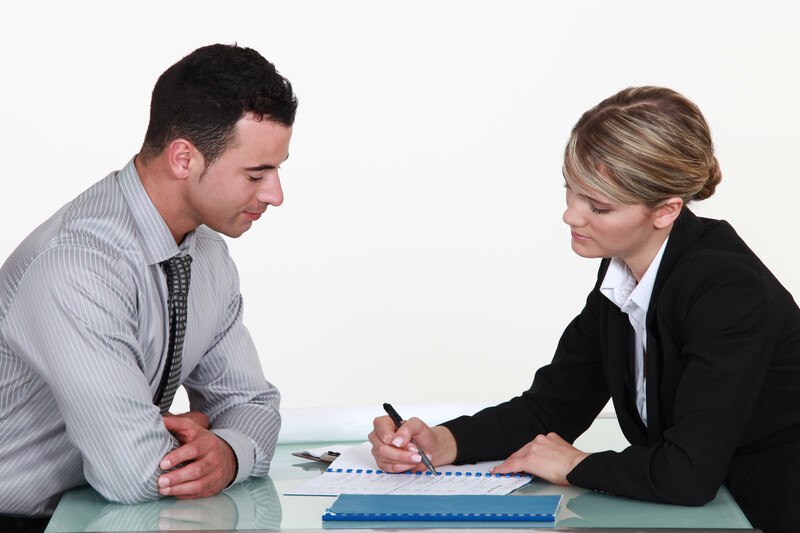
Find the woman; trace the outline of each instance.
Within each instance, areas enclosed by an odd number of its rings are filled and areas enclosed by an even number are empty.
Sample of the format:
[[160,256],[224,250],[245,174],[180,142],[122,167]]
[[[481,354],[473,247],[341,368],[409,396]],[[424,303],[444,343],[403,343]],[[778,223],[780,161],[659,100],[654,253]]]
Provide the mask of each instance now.
[[[551,363],[537,371],[531,389],[505,403],[431,428],[414,418],[396,431],[389,417],[376,418],[370,438],[378,465],[387,471],[422,470],[419,453],[407,445],[413,436],[435,465],[507,458],[496,473],[525,471],[562,486],[569,484],[638,499],[685,505],[702,505],[713,499],[722,483],[726,484],[754,526],[768,532],[787,531],[800,523],[796,502],[800,487],[800,311],[790,295],[726,222],[696,217],[686,204],[711,196],[721,178],[708,127],[697,106],[679,94],[666,88],[640,87],[623,90],[585,113],[574,127],[565,151],[564,168],[567,207],[562,219],[571,229],[573,251],[585,258],[602,258],[597,281],[580,315],[567,326]],[[570,445],[591,423],[611,396],[620,426],[631,446],[619,452],[586,453]]]

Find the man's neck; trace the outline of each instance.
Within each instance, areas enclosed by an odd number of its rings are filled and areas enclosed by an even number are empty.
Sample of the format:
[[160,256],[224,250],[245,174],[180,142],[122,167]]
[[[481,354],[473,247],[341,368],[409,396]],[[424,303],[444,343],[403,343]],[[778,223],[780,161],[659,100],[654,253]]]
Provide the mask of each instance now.
[[196,228],[187,222],[184,214],[185,210],[181,208],[181,197],[176,179],[173,179],[170,170],[160,156],[143,163],[141,156],[137,155],[134,160],[134,165],[144,188],[148,196],[167,225],[177,245],[182,242],[187,233]]

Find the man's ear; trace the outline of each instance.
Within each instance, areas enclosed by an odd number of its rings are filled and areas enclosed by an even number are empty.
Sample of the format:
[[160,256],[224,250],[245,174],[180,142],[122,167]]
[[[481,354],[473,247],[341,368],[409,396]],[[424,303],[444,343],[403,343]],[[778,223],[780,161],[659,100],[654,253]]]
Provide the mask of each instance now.
[[680,198],[674,197],[669,199],[655,210],[653,214],[653,223],[656,229],[664,229],[671,226],[680,214],[684,204],[683,200]]
[[195,171],[202,169],[202,157],[199,152],[190,141],[183,139],[174,139],[169,145],[167,149],[168,163],[173,175],[177,179],[186,179]]

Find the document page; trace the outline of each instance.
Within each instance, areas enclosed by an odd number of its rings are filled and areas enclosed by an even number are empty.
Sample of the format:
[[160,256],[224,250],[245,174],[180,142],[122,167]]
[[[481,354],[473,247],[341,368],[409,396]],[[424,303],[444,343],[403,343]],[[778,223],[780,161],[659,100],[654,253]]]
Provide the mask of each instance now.
[[483,462],[471,465],[448,465],[437,467],[438,474],[434,476],[430,472],[410,473],[389,473],[379,470],[370,452],[371,444],[367,442],[343,451],[326,472],[291,491],[287,491],[285,495],[304,495],[337,496],[344,493],[351,494],[417,494],[440,495],[487,494],[506,495],[531,481],[530,474],[491,475],[490,470],[502,461]]

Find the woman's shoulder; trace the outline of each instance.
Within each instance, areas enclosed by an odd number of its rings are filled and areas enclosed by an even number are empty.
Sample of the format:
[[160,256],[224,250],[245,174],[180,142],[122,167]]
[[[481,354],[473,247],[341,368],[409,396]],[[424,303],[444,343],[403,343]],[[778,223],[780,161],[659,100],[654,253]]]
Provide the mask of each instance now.
[[709,271],[718,275],[725,271],[733,273],[761,273],[766,267],[738,234],[731,224],[724,220],[699,217],[687,210],[676,223],[670,236],[661,266],[668,271],[687,269],[699,272]]
[[[789,303],[791,297],[788,292],[767,267],[740,237],[729,223],[723,220],[706,219],[697,217],[700,230],[690,242],[674,242],[680,253],[674,253],[660,266],[657,291],[662,294],[672,294],[674,298],[694,300],[704,294],[715,294],[722,299],[739,298]],[[671,235],[668,247],[673,244]]]

